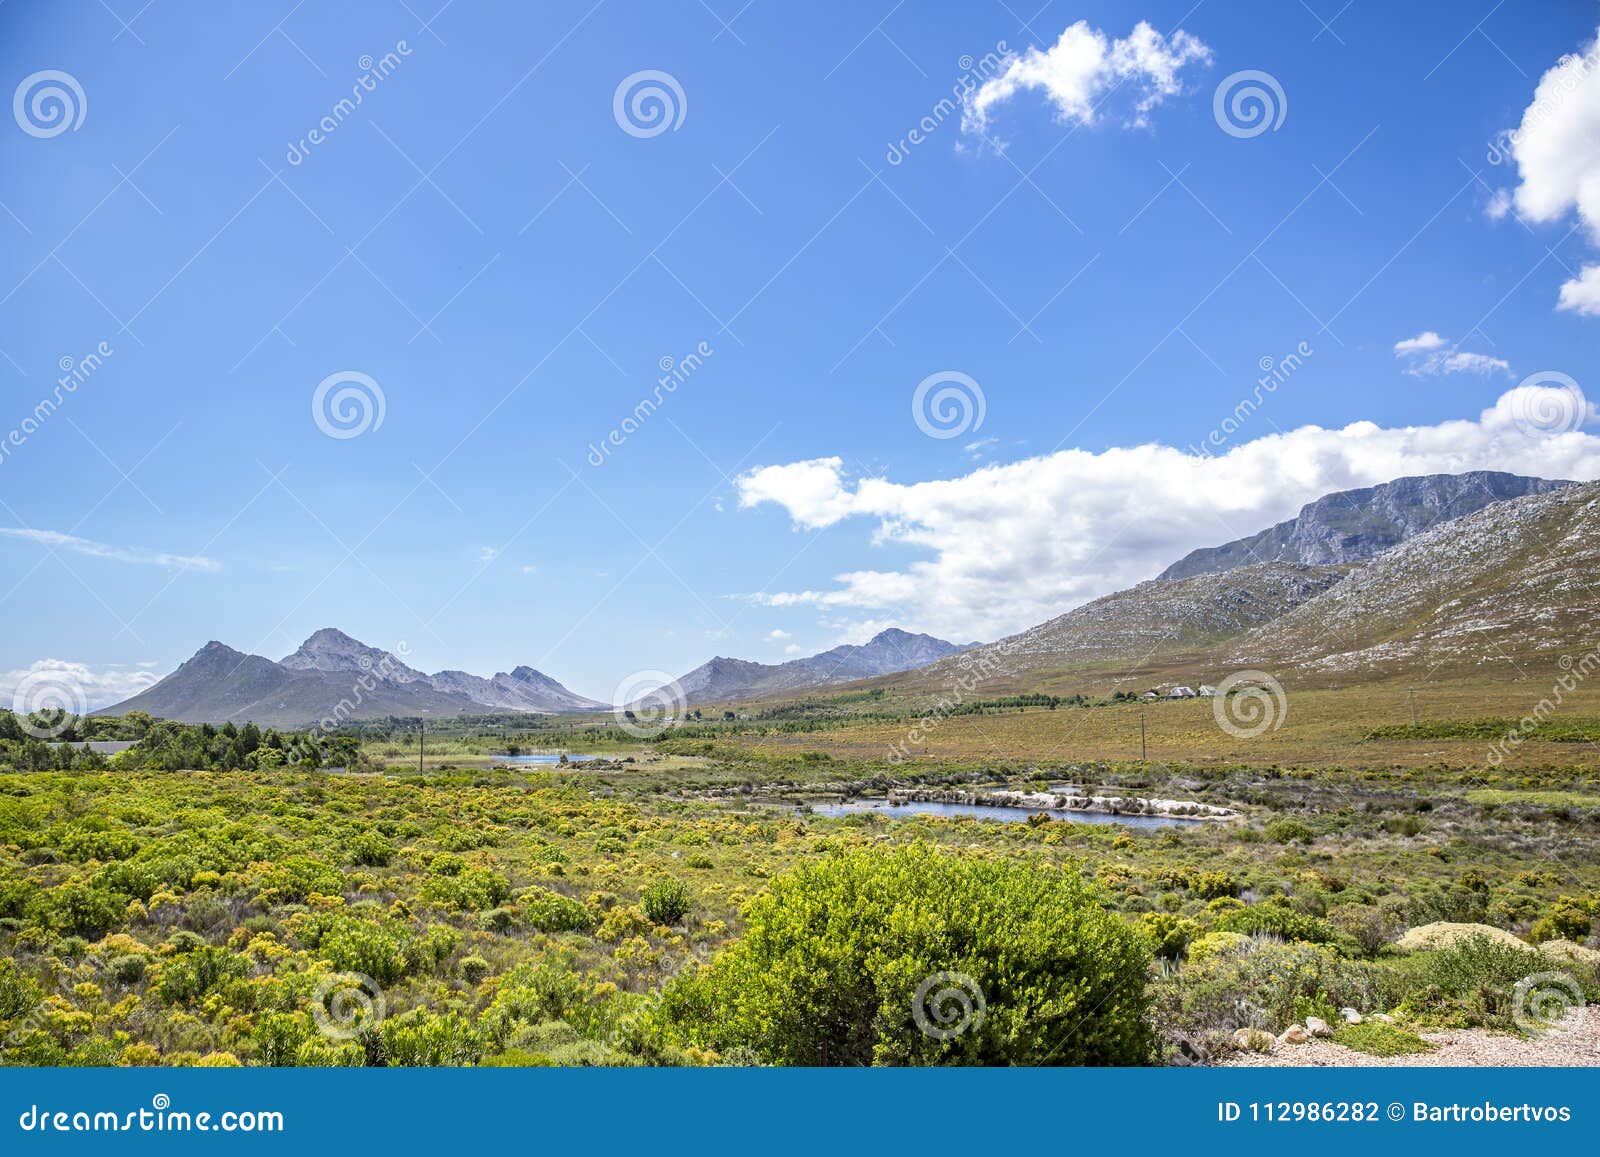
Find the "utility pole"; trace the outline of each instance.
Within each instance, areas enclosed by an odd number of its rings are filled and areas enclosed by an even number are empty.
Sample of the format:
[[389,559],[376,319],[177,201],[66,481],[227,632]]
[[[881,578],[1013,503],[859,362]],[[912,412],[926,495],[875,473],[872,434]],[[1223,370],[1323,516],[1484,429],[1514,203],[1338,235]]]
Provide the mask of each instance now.
[[1410,700],[1411,724],[1415,728],[1418,723],[1416,700],[1416,692],[1414,687],[1409,688]]
[[1145,712],[1141,711],[1140,720],[1141,756],[1141,760],[1145,760],[1147,756],[1146,727],[1146,717]]
[[423,774],[423,759],[425,736],[425,720],[420,720],[418,758],[418,767],[419,775]]

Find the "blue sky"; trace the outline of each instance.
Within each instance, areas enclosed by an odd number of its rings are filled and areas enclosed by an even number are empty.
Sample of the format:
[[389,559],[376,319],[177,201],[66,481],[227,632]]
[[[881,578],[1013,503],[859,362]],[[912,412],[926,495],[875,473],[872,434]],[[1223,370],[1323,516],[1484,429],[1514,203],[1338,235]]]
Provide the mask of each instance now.
[[[1600,102],[1590,68],[1537,124],[1542,144],[1491,148],[1529,114],[1541,76],[1594,41],[1600,6],[1578,2],[1507,8],[1355,3],[877,3],[552,3],[524,6],[389,0],[342,5],[12,1],[0,9],[0,60],[8,87],[47,69],[71,76],[82,123],[32,122],[26,102],[0,134],[0,439],[55,393],[64,360],[111,352],[0,460],[0,672],[51,660],[81,666],[94,698],[177,664],[210,638],[278,658],[316,628],[334,624],[421,667],[491,672],[527,662],[602,700],[631,671],[683,672],[716,652],[774,661],[898,623],[960,638],[993,637],[1140,578],[1194,546],[1251,532],[1325,490],[1443,464],[1600,476],[1589,408],[1534,439],[1506,396],[1531,374],[1594,377],[1597,324],[1583,289],[1600,212],[1549,159]],[[1224,131],[1213,105],[1223,79],[1248,69],[1268,73],[1282,92],[1281,124],[1254,136]],[[328,437],[312,414],[318,383],[349,372],[377,384],[384,414],[356,437]],[[983,395],[982,426],[931,438],[910,410],[919,382],[957,372]],[[675,128],[626,131],[613,106],[623,79],[648,69],[672,78]],[[656,387],[662,362],[710,351],[596,467],[588,459]],[[1192,452],[1302,342],[1292,373],[1205,459]],[[1083,55],[1040,56],[1081,20],[1105,48],[1101,72],[1073,74]],[[1115,68],[1146,21],[1176,75]],[[990,88],[979,127],[938,102],[1013,68],[1011,91]],[[1049,83],[1086,83],[1093,113],[1080,116]],[[358,107],[336,108],[376,68]]]

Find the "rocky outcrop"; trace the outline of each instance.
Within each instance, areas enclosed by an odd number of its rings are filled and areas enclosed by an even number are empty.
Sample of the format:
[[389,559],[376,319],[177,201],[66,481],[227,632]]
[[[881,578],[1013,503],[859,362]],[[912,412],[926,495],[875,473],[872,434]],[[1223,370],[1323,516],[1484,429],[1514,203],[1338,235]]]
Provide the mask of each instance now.
[[1477,471],[1460,474],[1406,477],[1376,486],[1332,493],[1304,506],[1296,518],[1222,546],[1195,550],[1160,574],[1159,580],[1181,579],[1268,562],[1332,565],[1361,562],[1444,522],[1470,514],[1497,502],[1551,491],[1570,485],[1569,481],[1540,479],[1493,471]]
[[1197,819],[1235,819],[1238,813],[1232,809],[1191,801],[1125,796],[1098,796],[1070,790],[1066,792],[1029,792],[1007,791],[978,792],[955,789],[892,789],[887,798],[891,805],[924,802],[1010,807],[1034,810],[1059,810],[1092,812],[1105,814]]

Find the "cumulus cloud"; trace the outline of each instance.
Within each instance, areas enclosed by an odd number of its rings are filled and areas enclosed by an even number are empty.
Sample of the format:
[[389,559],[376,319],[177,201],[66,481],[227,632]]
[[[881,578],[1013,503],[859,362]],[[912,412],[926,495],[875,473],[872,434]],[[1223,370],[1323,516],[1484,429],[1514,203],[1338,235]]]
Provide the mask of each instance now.
[[105,544],[54,531],[28,528],[0,527],[0,536],[33,542],[53,548],[91,557],[133,564],[215,572],[222,568],[216,560],[201,556],[187,556]]
[[1035,47],[1011,56],[1004,70],[964,96],[962,129],[967,133],[986,134],[992,112],[1022,91],[1040,91],[1049,100],[1061,122],[1088,126],[1095,122],[1101,100],[1124,88],[1133,96],[1132,125],[1145,125],[1148,112],[1167,98],[1182,92],[1182,72],[1188,65],[1210,63],[1211,50],[1192,34],[1179,29],[1168,38],[1141,20],[1126,38],[1113,39],[1081,20],[1065,29],[1054,46],[1042,51]]
[[1600,316],[1600,265],[1585,265],[1579,277],[1568,281],[1561,287],[1558,308],[1588,316]]
[[1513,375],[1508,361],[1488,355],[1448,347],[1450,343],[1435,331],[1425,331],[1415,337],[1397,342],[1394,347],[1395,355],[1410,362],[1406,372],[1415,376],[1432,376],[1468,373],[1484,376],[1499,374]]
[[142,662],[132,669],[121,666],[92,667],[82,663],[48,658],[36,661],[26,668],[0,672],[0,706],[23,712],[56,707],[94,709],[114,704],[139,693],[159,680]]
[[837,575],[828,587],[754,595],[763,605],[815,608],[837,628],[850,630],[844,620],[888,622],[954,639],[991,639],[1025,628],[1093,598],[1152,577],[1191,549],[1237,539],[1294,516],[1302,505],[1327,493],[1413,475],[1495,469],[1548,477],[1600,479],[1600,438],[1579,428],[1596,417],[1588,401],[1560,433],[1547,434],[1549,415],[1574,409],[1570,391],[1524,384],[1508,392],[1476,418],[1389,429],[1361,421],[1336,430],[1309,425],[1237,445],[1221,456],[1203,457],[1155,443],[1093,452],[1075,449],[982,468],[954,479],[907,483],[849,476],[839,457],[754,468],[737,479],[740,506],[780,505],[799,529],[821,529],[859,518],[873,523],[872,544],[919,550],[924,556],[898,569],[859,569]]
[[[1567,56],[1543,74],[1517,128],[1505,136],[1504,149],[1516,162],[1520,181],[1509,202],[1525,220],[1550,224],[1575,213],[1593,240],[1600,244],[1600,41],[1599,37],[1585,48]],[[1600,267],[1591,265],[1561,287],[1559,307],[1590,315],[1600,315]],[[1502,198],[1490,203],[1503,214],[1509,204]]]
[[1425,331],[1414,337],[1397,342],[1394,346],[1394,352],[1401,356],[1440,349],[1447,344],[1446,340],[1435,331]]

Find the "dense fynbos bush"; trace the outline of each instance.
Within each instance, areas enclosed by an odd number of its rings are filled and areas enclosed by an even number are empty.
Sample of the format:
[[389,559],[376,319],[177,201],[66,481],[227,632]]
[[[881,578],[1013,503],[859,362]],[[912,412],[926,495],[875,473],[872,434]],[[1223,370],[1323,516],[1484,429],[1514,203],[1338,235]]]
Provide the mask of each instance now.
[[1150,946],[1133,928],[1101,907],[1078,873],[940,853],[922,844],[888,851],[857,851],[802,866],[782,877],[749,907],[747,933],[705,968],[683,975],[665,993],[662,1024],[670,1039],[715,1051],[747,1050],[766,1062],[784,1064],[1140,1064],[1148,1059],[1151,1045],[1145,1017]]

